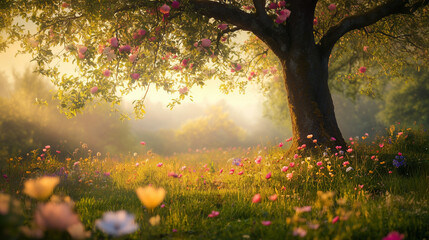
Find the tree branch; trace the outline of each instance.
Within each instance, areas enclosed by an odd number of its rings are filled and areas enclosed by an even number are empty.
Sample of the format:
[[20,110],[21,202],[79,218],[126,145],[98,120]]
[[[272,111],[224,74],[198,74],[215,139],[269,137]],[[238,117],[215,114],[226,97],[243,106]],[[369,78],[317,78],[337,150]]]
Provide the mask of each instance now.
[[266,0],[253,0],[254,5],[256,10],[256,14],[258,17],[264,24],[265,25],[271,24],[272,26],[272,20],[267,14],[266,9],[265,11]]
[[330,28],[320,41],[320,45],[323,52],[329,54],[337,41],[344,35],[348,32],[352,30],[362,28],[373,24],[385,17],[396,14],[409,14],[426,5],[429,3],[429,0],[420,0],[411,4],[409,0],[389,0],[389,1],[370,10],[365,13],[358,15],[356,15],[345,18],[335,25]]

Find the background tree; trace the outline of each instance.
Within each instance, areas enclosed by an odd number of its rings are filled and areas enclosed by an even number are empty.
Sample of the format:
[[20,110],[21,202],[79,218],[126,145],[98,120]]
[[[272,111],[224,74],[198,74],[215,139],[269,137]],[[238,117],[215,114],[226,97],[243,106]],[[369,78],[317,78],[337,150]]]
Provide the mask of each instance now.
[[[50,77],[59,88],[57,96],[67,114],[73,115],[85,106],[86,102],[98,98],[115,103],[120,103],[119,93],[126,94],[137,88],[142,88],[147,92],[151,86],[173,93],[179,91],[179,95],[170,106],[178,103],[186,97],[191,86],[204,86],[204,81],[214,77],[224,81],[223,91],[236,87],[244,89],[248,82],[241,77],[255,79],[265,77],[251,70],[253,57],[249,58],[234,47],[239,43],[231,40],[238,30],[251,32],[267,45],[278,58],[282,67],[294,139],[293,148],[305,143],[312,146],[306,135],[312,133],[319,143],[330,145],[345,145],[335,117],[334,108],[328,84],[328,68],[330,58],[341,53],[342,42],[349,39],[382,44],[377,56],[390,55],[388,63],[400,65],[408,54],[413,51],[413,55],[405,60],[427,64],[427,42],[425,25],[428,21],[427,0],[339,1],[335,5],[327,1],[307,0],[273,1],[260,0],[226,1],[189,0],[168,2],[160,1],[81,1],[8,1],[6,6],[10,19],[17,16],[35,23],[38,27],[38,32],[22,34],[22,27],[5,23],[11,41],[25,39],[25,52],[34,52],[34,58],[39,66],[39,72]],[[77,64],[80,76],[60,75],[54,59],[71,60]],[[134,102],[136,116],[144,115],[144,95],[140,98]],[[365,73],[366,68],[359,68],[361,73]],[[390,73],[392,65],[385,70]],[[409,35],[415,36],[411,42]]]

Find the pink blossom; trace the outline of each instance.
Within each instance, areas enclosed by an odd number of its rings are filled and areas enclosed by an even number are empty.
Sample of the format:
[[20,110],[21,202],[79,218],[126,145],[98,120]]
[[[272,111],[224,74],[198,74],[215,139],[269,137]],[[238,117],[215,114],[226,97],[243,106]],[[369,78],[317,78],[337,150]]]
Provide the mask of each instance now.
[[220,30],[226,30],[228,28],[228,24],[219,24],[218,27]]
[[84,54],[85,54],[86,50],[87,52],[87,47],[85,46],[83,46],[78,49],[79,53]]
[[336,141],[336,138],[332,137],[331,136],[330,141]]
[[84,54],[80,52],[78,52],[78,55],[79,59],[84,59],[85,58],[85,54]]
[[166,14],[168,14],[169,13],[171,8],[167,5],[165,3],[164,5],[159,8],[161,9],[159,9],[161,13]]
[[280,11],[278,16],[277,17],[275,21],[277,24],[281,24],[282,23],[290,16],[291,12],[291,11],[287,9],[284,9]]
[[245,172],[243,171],[241,171],[237,174],[240,175],[241,175]]
[[111,71],[108,69],[107,69],[103,71],[103,74],[105,77],[109,77],[111,75]]
[[300,155],[296,154],[294,155],[294,159],[296,159],[300,157],[298,156]]
[[330,4],[328,7],[329,10],[331,11],[335,11],[337,6],[335,5],[337,4]]
[[65,2],[63,2],[61,6],[63,7],[61,8],[67,8],[71,5],[69,3]]
[[270,171],[265,177],[266,179],[270,179],[272,174],[271,173]]
[[140,144],[144,146],[145,144],[146,146],[146,142],[145,141],[141,141]]
[[281,144],[280,142],[278,146],[280,147],[283,147],[284,144],[281,142]]
[[293,231],[293,236],[305,237],[307,233],[308,232],[304,229],[300,227],[296,228]]
[[339,216],[337,216],[333,218],[332,223],[333,224],[334,224],[339,221]]
[[179,1],[176,1],[176,0],[172,2],[172,8],[177,9],[181,6],[180,5]]
[[354,150],[350,148],[346,150],[348,151],[346,152],[350,153]]
[[395,231],[390,232],[387,236],[386,236],[382,239],[385,240],[400,240],[404,239],[404,235],[399,233]]
[[258,192],[258,194],[255,194],[252,199],[252,203],[259,203],[261,200],[261,196]]
[[190,59],[183,59],[181,63],[182,66],[186,66],[188,64],[189,60]]
[[373,160],[377,157],[374,155],[370,157],[372,158],[371,159]]
[[293,173],[289,173],[285,176],[289,179],[287,180],[291,180],[293,177]]
[[367,52],[369,48],[369,46],[364,46],[363,49],[363,51]]
[[161,162],[156,165],[158,167],[162,167],[163,166],[163,162],[162,164]]
[[286,138],[286,142],[288,142],[292,141],[293,137],[291,137],[287,139]]
[[223,169],[220,169],[219,173],[221,174],[223,171]]
[[94,93],[98,92],[98,88],[99,87],[95,86],[91,88],[90,91],[92,94],[96,94]]
[[290,167],[284,166],[283,166],[281,170],[282,172],[286,172],[289,168]]
[[262,223],[261,221],[262,225],[267,226],[271,225],[271,221],[262,221]]
[[349,161],[345,161],[344,163],[343,161],[343,165],[344,167],[350,164]]
[[292,161],[289,165],[290,167],[294,167],[295,165],[294,161],[293,163]]
[[384,147],[384,143],[382,143],[378,145],[380,146],[378,147],[383,148]]
[[110,45],[113,47],[118,47],[119,42],[117,38],[116,37],[112,37],[109,41]]
[[107,177],[110,176],[111,173],[109,172],[104,172],[104,174],[103,175]]
[[282,8],[286,6],[286,1],[279,1],[278,4],[279,7]]
[[137,55],[138,54],[133,54],[129,56],[129,61],[132,63],[134,63],[135,59],[136,61]]
[[318,19],[316,18],[313,19],[313,24],[314,26],[318,25]]
[[131,46],[129,45],[123,45],[125,46],[121,46],[119,49],[119,52],[123,53],[122,52],[130,53],[131,51]]
[[275,9],[279,6],[274,2],[273,2],[269,4],[268,8],[271,9]]
[[190,90],[186,87],[182,87],[184,88],[180,88],[179,91],[180,94],[185,94]]
[[178,174],[174,172],[170,172],[167,174],[170,178],[171,177],[177,178],[178,176]]
[[295,209],[296,213],[300,214],[298,213],[310,212],[312,208],[312,206],[306,206],[302,207],[295,207]]
[[324,164],[320,161],[315,164],[318,166],[322,166]]
[[136,80],[140,78],[140,74],[138,73],[133,73],[130,75],[132,79]]
[[257,164],[260,164],[262,159],[261,155],[260,157],[259,155],[255,160],[256,165]]
[[367,68],[365,67],[360,67],[359,70],[360,73],[365,73],[367,70]]
[[201,42],[201,46],[205,48],[210,47],[211,43],[211,40],[209,39],[202,39]]

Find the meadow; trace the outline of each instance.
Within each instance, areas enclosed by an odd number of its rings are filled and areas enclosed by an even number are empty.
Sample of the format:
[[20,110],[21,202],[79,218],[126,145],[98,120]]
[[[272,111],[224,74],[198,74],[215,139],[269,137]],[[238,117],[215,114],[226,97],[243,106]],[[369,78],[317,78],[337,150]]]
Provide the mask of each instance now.
[[[392,126],[384,136],[375,137],[364,135],[348,139],[348,148],[325,149],[318,147],[309,155],[305,145],[293,156],[284,156],[289,142],[265,144],[246,148],[191,149],[186,153],[163,156],[154,153],[143,144],[140,152],[116,156],[91,151],[85,143],[71,153],[65,153],[51,145],[43,146],[22,156],[2,161],[0,187],[0,223],[2,239],[44,238],[49,239],[169,239],[429,239],[429,132],[422,129],[402,129]],[[47,176],[52,180],[45,185],[34,182]],[[71,222],[76,223],[78,227],[71,228]]]

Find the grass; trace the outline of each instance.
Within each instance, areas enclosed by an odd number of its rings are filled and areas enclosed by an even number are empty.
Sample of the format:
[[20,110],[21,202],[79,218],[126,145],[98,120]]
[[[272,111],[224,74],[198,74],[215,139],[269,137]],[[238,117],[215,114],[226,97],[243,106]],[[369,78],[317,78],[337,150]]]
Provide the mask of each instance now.
[[[1,172],[4,176],[0,183],[1,191],[19,202],[19,207],[10,208],[7,214],[0,214],[0,224],[3,236],[9,238],[25,238],[18,227],[31,225],[37,202],[21,192],[27,179],[48,175],[58,175],[61,180],[53,194],[60,196],[70,196],[75,202],[74,209],[87,230],[91,231],[91,239],[110,239],[110,237],[95,227],[95,221],[108,211],[125,210],[134,215],[140,230],[120,238],[125,239],[279,239],[292,238],[315,239],[381,239],[390,232],[397,231],[407,239],[429,239],[429,173],[429,132],[409,129],[399,133],[393,130],[386,136],[381,136],[370,142],[365,136],[349,141],[352,152],[341,154],[336,151],[321,151],[318,155],[306,156],[304,150],[298,159],[284,157],[285,147],[274,146],[209,150],[201,149],[195,152],[163,157],[149,151],[139,155],[126,155],[116,158],[91,154],[85,147],[69,156],[49,150],[41,158],[42,150],[36,150],[26,156],[10,159],[4,162]],[[151,211],[143,206],[136,195],[135,188],[149,184],[164,188],[167,193],[162,205]],[[69,233],[47,231],[44,236],[48,239],[70,239]],[[406,158],[406,165],[396,168],[392,163],[399,152]],[[149,218],[157,215],[161,217],[161,224],[154,226],[149,225]],[[261,194],[261,203],[251,203],[254,194]],[[296,209],[305,206],[311,206],[311,211],[298,213]],[[212,218],[207,217],[213,211],[219,211],[219,216]],[[263,159],[259,165],[254,160],[260,155]],[[270,226],[263,225],[261,221],[271,221]],[[269,197],[277,194],[277,200],[271,201]],[[286,172],[281,171],[283,166],[290,166]],[[272,176],[266,180],[266,175],[271,172]],[[174,178],[173,173],[182,176]],[[286,176],[293,172],[291,179]]]

